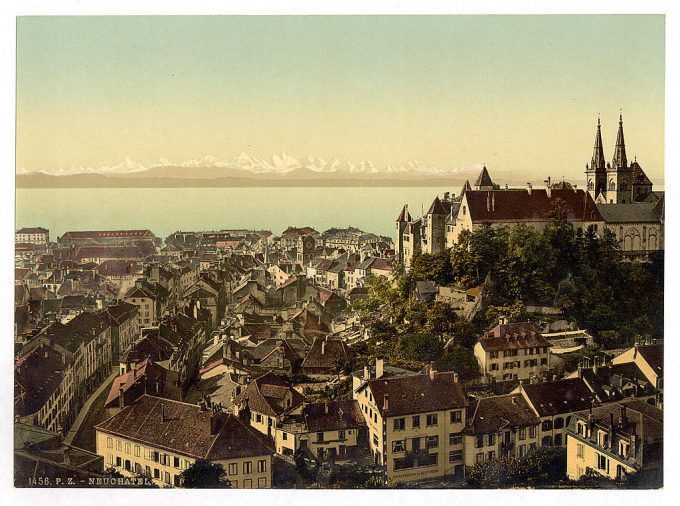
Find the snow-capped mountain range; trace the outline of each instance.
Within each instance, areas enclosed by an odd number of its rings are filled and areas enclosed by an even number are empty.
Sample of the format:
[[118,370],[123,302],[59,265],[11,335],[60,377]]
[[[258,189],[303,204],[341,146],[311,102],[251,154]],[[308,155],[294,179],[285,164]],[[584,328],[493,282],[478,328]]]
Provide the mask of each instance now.
[[[453,176],[479,172],[481,165],[445,169],[423,164],[416,160],[399,165],[376,166],[372,161],[354,162],[350,160],[342,161],[336,157],[329,159],[309,156],[299,160],[285,153],[273,155],[269,160],[253,157],[245,153],[242,153],[232,159],[226,161],[210,155],[197,159],[176,163],[163,158],[157,163],[146,166],[127,158],[119,165],[94,168],[78,166],[67,169],[45,169],[38,171],[31,171],[21,168],[17,169],[17,175],[40,174],[55,176],[67,176],[79,174],[97,174],[109,176],[132,176],[136,177],[155,175],[161,168],[187,168],[184,177],[190,177],[193,169],[204,168],[224,169],[224,176],[270,175],[275,176],[282,176],[296,172],[305,172],[310,175],[319,174],[377,176],[383,175],[402,176]],[[211,171],[213,177],[219,177],[221,171]]]

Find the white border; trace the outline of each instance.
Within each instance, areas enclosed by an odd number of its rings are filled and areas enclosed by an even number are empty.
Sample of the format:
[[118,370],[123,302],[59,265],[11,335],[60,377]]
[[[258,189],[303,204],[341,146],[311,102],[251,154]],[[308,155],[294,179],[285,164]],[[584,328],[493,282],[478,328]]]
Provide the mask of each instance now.
[[[677,252],[677,234],[675,201],[678,185],[678,142],[680,138],[678,115],[680,108],[679,90],[680,9],[677,2],[626,0],[591,1],[585,0],[538,2],[516,0],[474,1],[399,0],[389,1],[350,0],[331,2],[300,0],[281,2],[254,0],[246,2],[222,2],[207,0],[167,0],[156,2],[141,0],[80,1],[76,0],[6,0],[0,4],[2,52],[0,117],[2,126],[0,138],[2,209],[2,227],[0,283],[0,318],[3,344],[0,348],[3,366],[2,387],[7,403],[13,393],[11,344],[13,312],[14,169],[15,53],[15,22],[18,15],[253,14],[583,14],[666,14],[666,122],[665,185],[667,196],[666,250],[673,254],[666,260],[666,365],[671,366],[678,350],[677,338],[672,331],[673,315],[678,313],[678,288],[680,284],[680,269],[674,262]],[[5,409],[0,420],[1,493],[8,504],[42,503],[57,504],[118,504],[127,502],[162,503],[221,501],[237,504],[242,501],[247,504],[279,501],[302,503],[323,501],[327,505],[372,502],[388,503],[401,501],[486,502],[501,500],[509,505],[533,503],[595,504],[601,502],[626,501],[664,503],[677,502],[678,481],[675,477],[678,469],[680,450],[673,428],[678,427],[678,388],[677,373],[673,367],[666,367],[666,395],[665,486],[663,491],[507,491],[300,491],[275,490],[266,492],[231,491],[227,492],[191,491],[67,490],[12,489],[12,409]]]

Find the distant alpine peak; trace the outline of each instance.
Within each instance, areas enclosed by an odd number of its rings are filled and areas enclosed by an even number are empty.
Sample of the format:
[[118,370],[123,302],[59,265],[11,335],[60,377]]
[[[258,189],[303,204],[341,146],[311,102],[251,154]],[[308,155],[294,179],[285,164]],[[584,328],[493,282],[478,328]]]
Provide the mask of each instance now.
[[[459,175],[468,172],[473,173],[482,169],[481,163],[455,168],[441,168],[422,164],[419,160],[415,159],[398,165],[377,166],[370,160],[355,162],[349,159],[342,161],[337,157],[325,158],[309,155],[298,159],[284,152],[272,155],[268,160],[254,157],[243,152],[226,161],[211,155],[180,162],[175,162],[161,157],[158,162],[146,166],[127,158],[121,164],[96,168],[79,166],[66,169],[45,169],[37,172],[49,175],[57,176],[83,174],[121,175],[141,172],[158,167],[185,167],[189,170],[193,168],[223,168],[227,171],[260,174],[285,175],[296,171],[305,170],[315,173],[320,173],[376,175],[381,174],[405,174],[443,176]],[[19,166],[15,171],[19,175],[36,173]]]

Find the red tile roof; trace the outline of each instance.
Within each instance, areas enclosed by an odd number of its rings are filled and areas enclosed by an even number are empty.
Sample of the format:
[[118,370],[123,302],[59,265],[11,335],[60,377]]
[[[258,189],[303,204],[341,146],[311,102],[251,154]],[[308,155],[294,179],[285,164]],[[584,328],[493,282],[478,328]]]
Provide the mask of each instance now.
[[[277,417],[285,411],[289,409],[294,409],[302,404],[304,400],[304,396],[294,389],[286,380],[271,372],[269,372],[252,381],[235,399],[233,403],[243,406],[247,405],[250,410],[273,417]],[[291,396],[291,406],[285,406],[281,401],[289,392]]]
[[[436,372],[432,380],[429,374],[418,374],[374,379],[368,381],[367,386],[371,389],[378,409],[383,417],[401,416],[410,414],[425,413],[466,407],[467,403],[463,390],[458,382],[456,372]],[[386,410],[384,404],[384,397],[388,396],[388,409]]]
[[[234,416],[220,412],[215,415],[211,409],[202,410],[196,405],[145,395],[132,405],[128,406],[112,417],[96,426],[96,430],[115,435],[153,447],[198,459],[213,460],[223,460],[254,456],[264,456],[271,455],[272,451],[255,432]],[[220,417],[221,426],[215,434],[211,433],[211,419],[214,415]]]
[[546,221],[548,216],[558,202],[563,205],[566,210],[565,219],[570,222],[575,221],[593,222],[604,221],[592,197],[585,190],[561,189],[553,189],[549,198],[546,189],[533,189],[530,194],[525,190],[468,191],[464,194],[468,204],[470,216],[473,222],[525,222]]
[[500,324],[493,328],[480,338],[479,342],[485,351],[494,351],[529,348],[534,347],[552,347],[551,343],[543,337],[534,326],[527,322],[516,322],[518,323]]

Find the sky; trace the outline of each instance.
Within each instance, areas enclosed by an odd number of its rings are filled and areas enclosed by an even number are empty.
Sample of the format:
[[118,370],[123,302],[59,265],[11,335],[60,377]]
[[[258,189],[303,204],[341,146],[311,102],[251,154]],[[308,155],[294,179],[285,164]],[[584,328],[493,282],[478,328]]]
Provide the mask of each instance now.
[[664,161],[664,17],[651,15],[469,16],[373,16],[19,17],[17,28],[17,168],[32,171],[115,165],[128,158],[149,166],[162,158],[179,162],[210,155],[227,160],[242,152],[265,159],[283,151],[301,159],[308,156],[373,161],[376,165],[401,164],[411,160],[448,169],[484,163],[490,168],[579,180],[591,157],[597,117],[601,116],[605,159],[612,159],[620,108],[623,112],[628,158],[636,157],[652,180],[662,181]]

